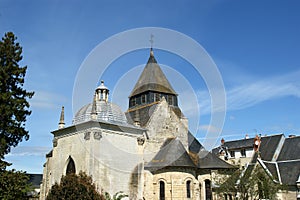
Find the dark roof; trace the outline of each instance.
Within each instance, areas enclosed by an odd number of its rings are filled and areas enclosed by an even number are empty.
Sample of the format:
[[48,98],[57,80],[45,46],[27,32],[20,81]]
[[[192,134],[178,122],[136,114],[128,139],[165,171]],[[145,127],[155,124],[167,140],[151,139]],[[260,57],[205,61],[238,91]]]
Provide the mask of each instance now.
[[243,139],[231,141],[227,141],[227,143],[225,140],[224,146],[225,146],[229,149],[236,149],[247,148],[251,148],[253,147],[254,139],[255,138],[249,138],[247,139]]
[[31,183],[34,188],[39,188],[41,183],[42,183],[42,179],[43,175],[41,174],[27,174],[28,177],[29,175],[29,181],[27,182]]
[[278,157],[277,161],[292,160],[300,159],[300,136],[296,136],[298,137],[286,138],[284,144]]
[[189,151],[193,153],[197,153],[196,154],[202,149],[204,149],[204,148],[200,143],[189,130],[188,132],[188,139]]
[[274,180],[279,181],[278,174],[276,166],[276,163],[275,162],[271,163],[269,162],[265,162],[263,161],[264,164],[272,175]]
[[[279,134],[277,135],[265,136],[261,137],[261,142],[259,150],[261,159],[264,164],[272,175],[275,180],[279,181],[280,177],[282,184],[289,185],[296,185],[296,181],[298,180],[300,173],[300,136],[296,136],[291,138],[284,138],[284,134]],[[225,145],[229,150],[232,149],[244,148],[252,146],[254,138],[250,138],[252,139],[247,139],[225,142]],[[249,166],[251,166],[255,164],[258,158],[258,154],[256,152],[253,156]],[[270,162],[274,156],[276,159],[276,149],[280,150],[278,158],[275,162]],[[213,151],[216,156],[220,147],[216,147]],[[280,149],[282,143],[280,142],[284,142],[282,148]],[[249,167],[248,171],[252,169]]]
[[214,154],[203,149],[197,154],[199,155],[198,168],[203,169],[231,169],[236,168],[236,167],[219,158],[219,157]]
[[274,135],[261,137],[261,142],[259,150],[260,151],[260,155],[262,160],[271,161],[274,155],[275,151],[276,150],[281,139],[281,138],[285,136],[282,134],[278,134],[280,135]]
[[214,169],[222,169],[235,168],[235,166],[229,164],[225,161],[224,161],[217,156],[210,152],[204,149],[204,148],[200,142],[196,139],[190,131],[188,133],[188,137],[189,151],[192,153],[197,154],[199,159],[198,162],[197,167],[203,169],[209,169],[207,168]]
[[140,125],[141,127],[145,127],[154,111],[157,106],[157,104],[149,104],[143,107],[139,107],[138,109],[133,109],[125,113],[128,123],[133,124],[134,124],[134,119],[135,119],[137,114],[139,115]]
[[151,170],[149,171],[153,171],[166,167],[189,167],[196,168],[196,167],[180,140],[177,138],[167,138],[159,151],[150,162],[146,164],[145,168]]
[[286,185],[296,185],[296,181],[297,181],[300,174],[300,160],[296,161],[284,162],[278,162],[278,165],[281,178],[282,183]]
[[[262,160],[271,161],[274,155],[275,151],[276,150],[281,139],[281,138],[285,136],[282,134],[277,134],[279,135],[263,136],[261,138],[261,142],[259,152],[260,150],[260,155]],[[254,138],[250,138],[246,139],[243,139],[231,141],[228,141],[224,143],[224,146],[228,148],[228,150],[242,149],[253,148],[254,140]],[[212,152],[216,155],[218,155],[221,147],[217,147],[212,150]]]
[[136,84],[129,97],[136,96],[134,95],[140,94],[147,91],[154,91],[162,93],[171,94],[177,95],[161,69],[156,60],[151,49],[150,56],[146,65]]

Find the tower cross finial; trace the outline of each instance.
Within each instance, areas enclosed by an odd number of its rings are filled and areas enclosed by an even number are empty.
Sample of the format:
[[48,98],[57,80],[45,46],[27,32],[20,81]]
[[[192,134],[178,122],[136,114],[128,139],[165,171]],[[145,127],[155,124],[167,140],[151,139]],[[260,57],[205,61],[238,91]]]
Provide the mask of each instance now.
[[149,39],[151,46],[151,50],[153,47],[154,39],[153,41],[154,35],[152,33],[150,36],[150,41]]

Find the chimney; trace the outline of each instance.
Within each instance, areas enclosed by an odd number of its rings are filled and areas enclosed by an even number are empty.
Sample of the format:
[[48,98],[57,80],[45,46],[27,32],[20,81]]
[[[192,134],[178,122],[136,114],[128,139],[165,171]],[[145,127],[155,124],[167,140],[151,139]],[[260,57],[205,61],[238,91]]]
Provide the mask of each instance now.
[[221,140],[221,145],[224,145],[225,143],[225,141],[223,137]]
[[261,139],[257,134],[256,137],[254,139],[254,143],[253,147],[255,152],[257,152],[259,149],[261,141]]

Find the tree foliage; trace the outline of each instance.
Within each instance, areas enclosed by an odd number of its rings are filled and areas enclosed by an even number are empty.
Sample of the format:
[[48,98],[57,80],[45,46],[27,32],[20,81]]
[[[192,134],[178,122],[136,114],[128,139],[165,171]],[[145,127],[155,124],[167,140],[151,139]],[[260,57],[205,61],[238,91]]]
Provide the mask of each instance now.
[[30,184],[28,184],[29,177],[23,172],[19,171],[11,170],[4,170],[0,171],[0,199],[5,200],[26,199],[28,199],[27,195],[32,189]]
[[18,145],[18,143],[22,141],[22,139],[28,140],[29,136],[28,132],[25,128],[26,117],[31,114],[29,107],[28,99],[32,98],[34,92],[28,92],[23,88],[24,84],[24,80],[27,68],[27,66],[19,66],[19,63],[22,59],[22,47],[16,41],[16,36],[11,32],[7,32],[0,42],[0,114],[1,112],[0,119],[0,166],[3,171],[4,167],[8,164],[3,161],[5,154],[9,153],[12,146],[14,147]]
[[34,93],[32,92],[28,92],[23,88],[24,84],[24,80],[27,68],[26,66],[22,67],[18,64],[22,59],[22,47],[16,41],[17,37],[11,32],[7,32],[0,42],[0,118],[0,199],[10,200],[11,199],[27,199],[27,193],[31,191],[32,189],[28,183],[28,176],[23,172],[14,170],[5,170],[11,163],[7,163],[4,159],[5,154],[9,153],[11,148],[17,146],[22,139],[29,140],[29,135],[25,128],[26,117],[30,115],[28,99],[32,97]]
[[258,165],[254,166],[250,166],[246,171],[238,170],[234,173],[231,176],[227,177],[225,181],[223,180],[220,184],[218,188],[216,188],[216,192],[221,195],[230,195],[233,197],[237,197],[237,199],[245,200],[252,199],[276,199],[276,194],[279,190],[284,188],[279,184],[274,182],[272,178]]
[[105,192],[105,199],[108,200],[120,200],[126,197],[128,197],[128,195],[124,194],[123,191],[120,191],[116,193],[111,197],[109,194],[110,193]]
[[79,175],[72,173],[66,175],[61,178],[60,184],[56,183],[54,184],[48,194],[46,199],[49,200],[75,200],[79,199],[86,200],[105,200],[105,199],[104,195],[98,193],[94,184],[91,177],[86,175],[84,172],[80,172]]

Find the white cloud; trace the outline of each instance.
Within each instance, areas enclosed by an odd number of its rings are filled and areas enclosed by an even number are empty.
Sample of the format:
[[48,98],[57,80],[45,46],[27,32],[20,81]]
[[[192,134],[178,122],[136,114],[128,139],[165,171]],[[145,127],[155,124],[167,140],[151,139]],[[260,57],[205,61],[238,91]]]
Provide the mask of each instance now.
[[198,130],[207,132],[208,133],[218,133],[222,130],[220,128],[210,125],[202,125],[198,127]]
[[67,100],[67,98],[59,94],[43,91],[35,91],[35,93],[32,99],[29,101],[31,106],[35,108],[51,109],[54,108],[60,107],[62,102],[66,102]]
[[19,156],[44,156],[49,152],[51,148],[44,146],[17,146],[17,147],[12,149],[10,153],[6,155],[6,157]]
[[[300,81],[299,77],[300,75],[300,71],[276,77],[267,78],[246,83],[227,89],[226,93],[227,99],[227,111],[244,109],[255,105],[262,102],[273,99],[280,98],[288,96],[292,96],[300,98]],[[200,100],[200,106],[201,114],[209,114],[211,107],[210,96],[208,91],[198,91],[197,95]]]

